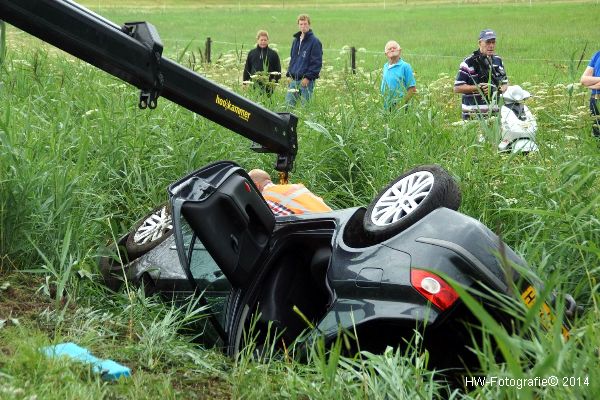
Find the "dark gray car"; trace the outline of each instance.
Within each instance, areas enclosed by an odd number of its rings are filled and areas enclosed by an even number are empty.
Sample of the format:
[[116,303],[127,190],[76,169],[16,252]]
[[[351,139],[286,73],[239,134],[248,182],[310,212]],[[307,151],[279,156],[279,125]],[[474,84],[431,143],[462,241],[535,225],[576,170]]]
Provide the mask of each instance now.
[[[341,331],[356,332],[361,349],[382,350],[388,345],[397,345],[421,331],[433,365],[446,367],[475,361],[467,346],[472,345],[472,336],[466,325],[477,321],[462,301],[454,286],[518,298],[521,291],[535,299],[535,288],[517,272],[526,270],[525,262],[479,221],[455,211],[460,204],[460,193],[453,179],[441,167],[434,165],[418,167],[402,175],[381,191],[368,208],[360,207],[321,213],[275,217],[245,171],[232,162],[223,161],[209,165],[183,178],[169,187],[170,204],[159,208],[138,223],[133,231],[121,239],[121,258],[130,258],[123,266],[113,258],[105,257],[101,260],[102,271],[109,286],[117,288],[123,277],[169,297],[198,292],[213,306],[212,324],[229,354],[236,354],[244,345],[244,334],[252,320],[254,334],[260,342],[276,332],[276,341],[281,347],[288,346],[300,338],[320,336],[330,343]],[[481,301],[499,322],[508,324],[509,316],[482,296]]]

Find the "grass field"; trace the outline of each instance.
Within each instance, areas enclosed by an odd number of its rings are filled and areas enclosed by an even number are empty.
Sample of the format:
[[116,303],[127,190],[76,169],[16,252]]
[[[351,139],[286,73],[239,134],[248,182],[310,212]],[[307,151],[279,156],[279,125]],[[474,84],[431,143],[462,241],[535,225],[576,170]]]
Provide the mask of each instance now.
[[[142,9],[134,8],[116,9],[100,6],[97,10],[118,23],[137,18],[146,18],[158,27],[168,52],[186,45],[191,41],[203,48],[205,39],[210,36],[214,42],[214,53],[218,54],[254,45],[254,34],[259,29],[267,29],[281,53],[287,55],[291,41],[291,34],[295,32],[295,18],[301,12],[309,12],[312,18],[312,27],[323,43],[326,65],[338,67],[348,59],[348,53],[339,54],[344,45],[367,51],[358,53],[359,65],[369,71],[381,67],[385,60],[382,50],[386,41],[394,37],[403,46],[405,59],[413,66],[418,80],[425,82],[435,78],[441,73],[455,74],[457,62],[476,48],[478,34],[481,29],[492,27],[498,32],[498,52],[505,58],[507,70],[514,82],[537,80],[554,83],[574,79],[570,74],[582,55],[588,59],[595,47],[595,17],[600,9],[600,5],[592,2],[584,3],[523,3],[465,4],[461,3],[439,4],[428,2],[407,5],[403,1],[390,4],[384,9],[381,2],[374,2],[372,6],[341,7],[332,11],[331,6],[308,2],[305,8],[298,7],[297,3],[283,6],[275,1],[271,7],[252,6],[245,2],[240,6],[230,3],[221,7],[201,7],[206,2],[184,2],[179,9]],[[184,7],[193,4],[197,4],[196,8]]]
[[183,48],[192,42],[192,48],[203,48],[207,36],[213,39],[213,58],[225,53],[254,47],[254,34],[259,29],[267,29],[271,35],[271,41],[285,58],[288,54],[292,34],[296,31],[295,18],[301,11],[310,13],[313,21],[312,27],[322,42],[325,50],[324,63],[336,70],[347,64],[349,57],[343,46],[353,46],[360,50],[357,57],[358,65],[366,71],[378,70],[385,61],[382,49],[387,40],[394,38],[402,44],[405,60],[413,65],[418,81],[425,83],[437,78],[440,73],[454,75],[459,61],[475,49],[479,31],[487,27],[493,27],[498,33],[498,53],[504,57],[507,70],[514,83],[534,80],[552,83],[572,81],[580,75],[578,65],[580,58],[589,59],[595,48],[595,17],[600,9],[600,5],[595,2],[560,2],[552,3],[502,2],[490,4],[419,2],[390,2],[383,8],[383,2],[374,2],[368,6],[358,3],[332,10],[337,2],[308,2],[303,9],[298,2],[252,2],[217,2],[191,1],[174,1],[175,7],[163,1],[126,2],[122,5],[115,2],[86,2],[91,9],[119,24],[138,19],[148,20],[157,27],[165,46],[165,55],[175,58]]
[[[99,246],[130,229],[137,219],[166,198],[165,186],[187,172],[217,159],[232,159],[247,167],[271,168],[272,156],[251,153],[248,141],[161,98],[157,110],[139,111],[137,90],[8,26],[7,54],[0,68],[0,373],[0,399],[121,398],[464,398],[593,398],[600,391],[598,278],[600,262],[600,161],[598,142],[591,137],[587,105],[589,93],[577,83],[587,60],[598,48],[596,30],[597,2],[512,3],[400,2],[355,3],[343,8],[340,1],[306,3],[306,9],[289,2],[198,2],[183,1],[86,2],[93,10],[120,24],[132,20],[148,20],[157,26],[169,58],[176,59],[220,83],[240,92],[242,50],[251,46],[256,29],[267,28],[282,55],[287,53],[297,13],[308,10],[325,48],[325,67],[311,104],[297,109],[300,149],[292,179],[303,182],[336,208],[364,205],[395,176],[417,164],[439,163],[456,178],[464,195],[460,211],[483,221],[529,262],[532,269],[549,287],[572,293],[587,310],[578,320],[568,343],[536,326],[521,336],[495,331],[480,351],[485,375],[511,378],[560,377],[560,386],[507,387],[486,385],[465,393],[448,386],[439,374],[427,370],[427,354],[417,350],[339,359],[316,352],[307,364],[286,359],[257,362],[247,354],[231,361],[216,350],[202,348],[192,341],[203,312],[193,308],[178,309],[135,291],[110,294],[100,285],[96,263]],[[488,26],[500,34],[498,46],[511,80],[534,93],[529,105],[538,120],[540,153],[524,157],[499,156],[495,150],[497,131],[493,125],[459,124],[459,98],[450,90],[459,61],[475,48],[478,31]],[[399,40],[416,72],[419,93],[407,113],[384,114],[378,91],[383,45],[390,37]],[[71,340],[88,347],[97,355],[122,362],[133,368],[133,379],[107,385],[79,365],[45,359],[34,349],[51,343]],[[283,110],[284,88],[278,88],[271,102],[250,91],[242,92],[276,111]],[[359,47],[359,74],[346,74],[347,53],[342,46]],[[199,51],[208,35],[215,41],[213,64],[201,64]],[[510,348],[509,363],[496,363],[488,356],[498,342]],[[478,143],[478,134],[484,133],[488,142]]]

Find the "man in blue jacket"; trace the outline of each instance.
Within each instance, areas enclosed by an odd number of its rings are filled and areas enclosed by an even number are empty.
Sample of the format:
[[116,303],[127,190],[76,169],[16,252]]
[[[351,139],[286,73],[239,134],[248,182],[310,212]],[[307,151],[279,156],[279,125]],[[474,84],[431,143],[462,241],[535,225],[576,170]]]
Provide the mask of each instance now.
[[286,95],[286,102],[293,107],[301,96],[303,102],[307,101],[311,98],[314,88],[314,84],[319,75],[322,65],[322,45],[318,38],[315,36],[310,28],[310,17],[305,14],[300,14],[297,19],[299,30],[295,35],[291,48],[291,58],[286,75],[289,81],[288,91]]

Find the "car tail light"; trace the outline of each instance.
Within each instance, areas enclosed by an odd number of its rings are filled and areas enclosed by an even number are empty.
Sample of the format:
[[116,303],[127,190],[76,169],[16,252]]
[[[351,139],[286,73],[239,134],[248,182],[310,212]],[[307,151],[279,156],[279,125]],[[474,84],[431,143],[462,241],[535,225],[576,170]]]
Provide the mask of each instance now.
[[416,269],[411,269],[411,284],[416,290],[428,300],[434,304],[440,309],[444,311],[454,304],[454,303],[459,297],[455,290],[451,286],[438,276],[428,271]]

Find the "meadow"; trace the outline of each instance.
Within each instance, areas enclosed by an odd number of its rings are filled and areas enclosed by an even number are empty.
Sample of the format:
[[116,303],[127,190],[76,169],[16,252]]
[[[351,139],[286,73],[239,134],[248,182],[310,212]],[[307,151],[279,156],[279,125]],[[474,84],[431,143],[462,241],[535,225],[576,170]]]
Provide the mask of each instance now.
[[[291,180],[303,182],[335,208],[366,205],[380,188],[403,171],[420,164],[439,163],[459,182],[463,196],[460,211],[481,220],[527,260],[535,274],[554,290],[570,292],[585,309],[565,344],[556,333],[533,326],[522,336],[494,331],[479,352],[485,375],[513,378],[580,377],[579,384],[520,388],[488,385],[464,392],[446,384],[442,375],[427,369],[427,354],[416,348],[403,353],[390,348],[385,354],[346,358],[315,351],[307,364],[284,358],[257,362],[247,352],[234,361],[196,343],[197,327],[206,311],[192,307],[177,308],[134,290],[112,293],[102,287],[96,265],[99,249],[130,229],[137,219],[166,198],[166,185],[188,172],[218,159],[232,159],[245,167],[271,169],[274,157],[250,152],[248,141],[162,98],[155,111],[137,109],[138,90],[9,26],[6,35],[6,54],[0,66],[0,395],[7,399],[122,398],[476,398],[591,398],[600,391],[598,278],[600,262],[600,159],[598,142],[591,137],[587,92],[577,81],[597,46],[595,21],[600,7],[596,2],[400,2],[354,3],[343,8],[340,1],[309,2],[301,9],[296,2],[84,1],[91,9],[119,24],[133,20],[148,20],[156,26],[165,44],[165,55],[276,111],[283,111],[284,88],[278,88],[272,100],[241,87],[241,69],[257,29],[267,28],[285,63],[297,13],[308,12],[325,49],[323,76],[317,83],[314,101],[293,111],[299,116],[299,153]],[[475,48],[479,29],[492,26],[499,34],[498,53],[503,56],[510,80],[534,94],[528,104],[538,121],[539,152],[526,157],[498,155],[495,148],[498,138],[497,124],[460,123],[459,98],[451,90],[458,62]],[[395,37],[404,48],[404,57],[415,69],[419,93],[406,113],[383,113],[379,91],[384,43]],[[99,356],[123,362],[134,369],[133,378],[113,384],[103,382],[79,365],[45,359],[36,349],[47,344],[72,340],[91,349]],[[510,363],[497,363],[489,356],[498,342],[510,346]],[[348,45],[358,48],[358,74],[348,73]],[[202,63],[204,39],[213,38],[213,63]]]

